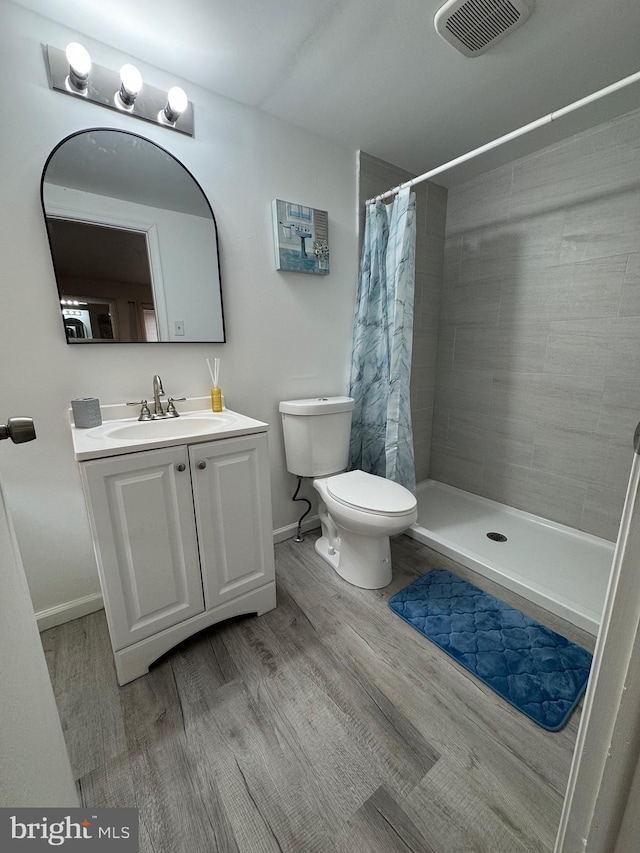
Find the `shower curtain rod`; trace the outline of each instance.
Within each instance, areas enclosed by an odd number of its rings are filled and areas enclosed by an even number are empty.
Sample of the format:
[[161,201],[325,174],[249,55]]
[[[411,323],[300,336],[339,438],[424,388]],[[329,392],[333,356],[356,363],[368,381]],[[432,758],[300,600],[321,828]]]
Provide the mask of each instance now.
[[564,116],[584,106],[627,86],[640,81],[640,71],[620,80],[565,107],[557,110],[458,157],[421,175],[399,185],[381,194],[368,199],[364,204],[371,204],[397,194],[400,190],[411,187],[452,168],[503,144]]

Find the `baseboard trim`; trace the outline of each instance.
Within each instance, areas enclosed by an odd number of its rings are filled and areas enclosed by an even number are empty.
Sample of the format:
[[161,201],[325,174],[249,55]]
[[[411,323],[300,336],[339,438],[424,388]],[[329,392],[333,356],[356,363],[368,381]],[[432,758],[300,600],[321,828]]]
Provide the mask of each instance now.
[[104,608],[102,595],[98,593],[76,599],[57,606],[40,611],[35,614],[39,632],[52,628],[97,611]]
[[[295,536],[297,532],[297,522],[277,529],[273,530],[273,538],[274,544],[284,541]],[[309,518],[302,524],[301,529],[303,533],[305,533],[316,528],[320,527],[320,520],[318,516],[314,515]]]

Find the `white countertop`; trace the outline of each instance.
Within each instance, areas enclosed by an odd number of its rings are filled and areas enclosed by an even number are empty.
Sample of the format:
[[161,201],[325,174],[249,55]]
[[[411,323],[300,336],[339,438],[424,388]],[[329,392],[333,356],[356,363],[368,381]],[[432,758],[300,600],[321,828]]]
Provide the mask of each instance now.
[[[130,417],[131,409],[122,404],[100,406],[103,420],[102,426],[88,429],[80,429],[71,424],[71,430],[75,457],[78,461],[101,458],[158,448],[219,440],[268,430],[269,424],[226,409],[221,413],[211,412],[209,396],[176,403],[181,417],[139,422],[137,415]],[[139,438],[116,436],[119,427],[134,427],[139,423],[145,423],[145,437]],[[159,427],[157,439],[151,434],[155,425]],[[198,430],[189,432],[196,425]],[[172,434],[166,435],[167,429]]]

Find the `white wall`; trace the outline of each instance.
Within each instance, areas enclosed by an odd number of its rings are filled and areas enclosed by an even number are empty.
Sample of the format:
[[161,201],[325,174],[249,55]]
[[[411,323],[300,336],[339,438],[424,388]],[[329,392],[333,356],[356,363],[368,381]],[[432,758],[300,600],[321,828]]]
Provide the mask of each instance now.
[[[114,68],[132,58],[0,0],[0,77],[3,81],[4,106],[0,166],[0,256],[2,260],[2,309],[0,313],[3,407],[0,418],[26,414],[35,418],[39,440],[16,447],[0,446],[0,465],[36,612],[98,592],[99,587],[82,494],[65,415],[72,397],[95,395],[104,403],[138,399],[150,393],[153,373],[161,374],[166,392],[174,396],[207,394],[210,383],[204,357],[221,357],[221,385],[229,407],[269,422],[275,529],[296,521],[299,512],[289,499],[296,481],[286,473],[277,405],[280,399],[345,392],[357,269],[355,182],[355,152],[200,89],[138,62],[144,77],[159,88],[182,82],[195,106],[196,135],[195,140],[48,89],[41,43],[62,47],[74,37],[85,43],[97,63]],[[207,194],[217,219],[228,344],[68,346],[64,340],[57,295],[39,196],[41,171],[52,148],[68,134],[94,125],[132,129],[170,150],[192,172]],[[271,200],[278,197],[329,211],[332,273],[327,277],[275,272],[272,247]]]

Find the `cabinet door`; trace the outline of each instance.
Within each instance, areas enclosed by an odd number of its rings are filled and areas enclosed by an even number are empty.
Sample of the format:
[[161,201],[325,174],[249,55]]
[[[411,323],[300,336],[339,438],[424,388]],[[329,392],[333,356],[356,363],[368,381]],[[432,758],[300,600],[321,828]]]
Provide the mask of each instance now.
[[194,498],[206,608],[207,610],[275,579],[270,487],[266,433],[251,435],[190,446]]
[[137,453],[80,463],[87,498],[104,598],[114,650],[118,650],[195,615],[204,609],[187,448],[183,446]]

